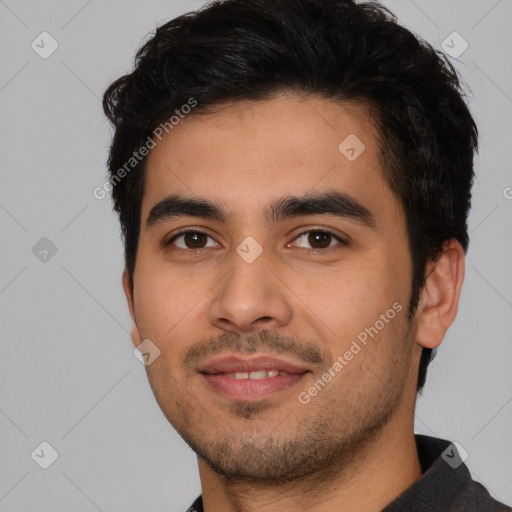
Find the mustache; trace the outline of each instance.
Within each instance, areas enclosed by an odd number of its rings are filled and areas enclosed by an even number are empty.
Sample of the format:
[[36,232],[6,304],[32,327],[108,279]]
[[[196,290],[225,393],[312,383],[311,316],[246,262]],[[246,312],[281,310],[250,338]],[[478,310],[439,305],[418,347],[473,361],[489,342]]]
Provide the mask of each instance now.
[[226,332],[219,336],[193,346],[188,349],[184,358],[184,366],[194,368],[199,361],[226,351],[249,354],[259,352],[264,352],[278,354],[289,354],[309,363],[328,368],[333,362],[332,355],[318,347],[318,343],[297,340],[292,337],[265,330],[246,335],[241,335],[233,331]]

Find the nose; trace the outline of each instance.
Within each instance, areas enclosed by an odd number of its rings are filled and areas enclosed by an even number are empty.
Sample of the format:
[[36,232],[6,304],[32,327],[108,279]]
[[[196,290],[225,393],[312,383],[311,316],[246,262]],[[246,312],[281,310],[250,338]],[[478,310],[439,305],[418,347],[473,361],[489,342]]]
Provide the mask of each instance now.
[[264,253],[250,264],[234,252],[232,259],[232,267],[215,291],[210,307],[210,320],[215,326],[228,331],[248,332],[266,329],[272,330],[285,325],[289,323],[292,317],[292,309],[289,299],[291,292],[280,278],[277,268],[272,268]]

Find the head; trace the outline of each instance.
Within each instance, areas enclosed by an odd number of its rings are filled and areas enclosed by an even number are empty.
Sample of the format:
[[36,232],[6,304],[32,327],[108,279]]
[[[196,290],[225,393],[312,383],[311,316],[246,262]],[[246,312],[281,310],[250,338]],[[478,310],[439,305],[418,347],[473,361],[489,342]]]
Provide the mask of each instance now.
[[[134,323],[133,344],[149,338],[162,354],[146,368],[153,391],[165,415],[201,457],[223,474],[262,480],[263,472],[275,481],[297,475],[297,466],[312,472],[316,461],[345,453],[383,428],[424,386],[428,364],[454,318],[463,277],[463,258],[468,246],[467,222],[473,177],[473,155],[477,148],[477,128],[466,105],[457,72],[442,54],[398,24],[392,13],[379,4],[336,0],[226,0],[211,3],[162,25],[137,53],[135,71],[116,80],[104,94],[104,108],[115,129],[109,160],[114,207],[120,218],[125,247],[126,268],[123,281]],[[211,358],[232,353],[278,353],[307,370],[296,385],[264,400],[229,400],[212,392],[202,373]],[[289,398],[305,392],[328,372],[330,382],[307,404]],[[278,453],[283,463],[270,476],[266,458]],[[338,371],[332,367],[348,351],[354,355]],[[314,458],[303,440],[316,441],[317,452]],[[211,421],[210,430],[199,424],[206,414]],[[185,226],[195,233],[179,234]],[[243,251],[257,256],[244,259]],[[238,443],[229,435],[236,430]]]

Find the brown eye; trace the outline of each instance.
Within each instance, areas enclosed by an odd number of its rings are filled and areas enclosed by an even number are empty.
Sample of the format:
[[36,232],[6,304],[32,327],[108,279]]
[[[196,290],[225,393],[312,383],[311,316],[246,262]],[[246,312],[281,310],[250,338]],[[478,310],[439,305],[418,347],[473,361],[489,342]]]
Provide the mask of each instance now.
[[[332,242],[337,242],[342,245],[346,245],[346,243],[339,237],[328,231],[320,230],[310,230],[303,233],[295,239],[298,245],[305,248],[309,249],[318,250],[326,249],[338,244]],[[310,245],[309,247],[301,245],[305,243]]]
[[174,236],[170,241],[169,239],[168,245],[174,245],[179,248],[185,250],[199,250],[208,247],[216,246],[215,241],[212,245],[208,245],[208,239],[214,240],[209,236],[204,233],[195,231],[186,231]]
[[332,235],[328,233],[322,232],[310,232],[308,235],[308,242],[315,248],[321,248],[321,249],[329,247],[332,239]]
[[206,235],[199,233],[188,233],[184,235],[184,242],[187,247],[192,249],[201,248],[205,247],[206,241]]

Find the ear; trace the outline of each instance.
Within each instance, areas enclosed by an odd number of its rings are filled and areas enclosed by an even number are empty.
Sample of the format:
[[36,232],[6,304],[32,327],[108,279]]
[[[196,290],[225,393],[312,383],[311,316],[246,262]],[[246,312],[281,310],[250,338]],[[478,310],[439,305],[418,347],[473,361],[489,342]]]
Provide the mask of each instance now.
[[134,303],[133,290],[130,285],[129,275],[126,269],[123,271],[122,282],[124,291],[127,301],[131,318],[132,318],[131,339],[134,346],[137,347],[142,341],[138,328],[136,324],[134,308]]
[[438,260],[428,266],[428,275],[424,286],[421,292],[417,312],[418,326],[416,341],[420,346],[427,348],[434,348],[440,345],[448,329],[453,322],[457,313],[460,294],[464,278],[465,266],[465,257],[463,248],[457,240],[453,239],[446,242],[441,255]]

